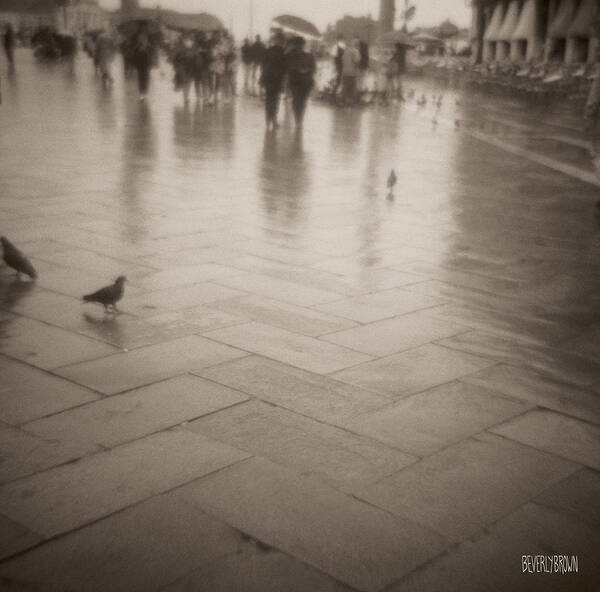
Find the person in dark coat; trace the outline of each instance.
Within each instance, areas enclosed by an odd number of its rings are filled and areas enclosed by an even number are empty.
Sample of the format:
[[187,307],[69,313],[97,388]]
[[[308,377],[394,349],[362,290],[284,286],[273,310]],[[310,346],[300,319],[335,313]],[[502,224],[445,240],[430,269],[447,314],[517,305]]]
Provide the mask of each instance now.
[[265,91],[265,103],[267,130],[278,128],[277,117],[279,107],[280,99],[287,67],[286,61],[286,56],[284,51],[285,39],[282,33],[278,32],[274,36],[272,45],[265,51],[262,66],[260,82]]
[[248,95],[250,92],[250,78],[252,67],[252,47],[248,38],[246,38],[241,48],[241,58],[243,66],[244,84],[244,90]]
[[288,83],[292,98],[293,111],[297,127],[302,127],[307,103],[311,91],[314,85],[314,77],[316,70],[316,64],[313,56],[309,53],[305,51],[305,39],[299,36],[293,39],[292,44],[292,48],[288,56],[288,62],[287,66],[288,74]]
[[14,31],[11,24],[9,22],[6,26],[5,33],[3,41],[4,48],[8,63],[9,67],[9,71],[14,71],[14,58],[15,40],[15,36]]
[[345,50],[344,38],[343,35],[339,35],[336,46],[336,50],[334,58],[334,64],[336,75],[334,89],[333,94],[337,94],[342,82],[343,72],[342,74],[343,66],[343,58]]
[[260,35],[256,35],[255,41],[251,48],[252,67],[251,72],[251,86],[252,92],[256,92],[257,80],[262,67],[262,63],[267,49],[261,39]]
[[141,101],[145,100],[148,91],[150,80],[150,72],[153,65],[154,49],[149,34],[147,25],[143,22],[138,30],[133,40],[131,52],[131,63],[137,72],[138,78],[138,85]]
[[358,89],[361,94],[366,90],[366,80],[370,64],[370,59],[369,44],[362,40],[359,43],[359,51],[360,57],[359,68],[359,72]]

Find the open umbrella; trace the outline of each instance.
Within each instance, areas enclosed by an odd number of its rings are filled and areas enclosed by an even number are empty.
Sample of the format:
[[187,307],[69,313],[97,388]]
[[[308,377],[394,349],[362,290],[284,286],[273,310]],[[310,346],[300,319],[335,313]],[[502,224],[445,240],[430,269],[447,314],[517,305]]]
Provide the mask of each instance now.
[[450,38],[458,35],[459,31],[458,27],[448,20],[446,20],[439,26],[438,31],[439,36],[443,39]]
[[272,20],[274,27],[283,29],[284,32],[312,38],[319,39],[321,36],[319,29],[312,23],[302,18],[291,15],[281,15]]
[[217,17],[207,13],[191,14],[184,14],[168,11],[161,15],[162,24],[168,28],[182,31],[186,30],[201,31],[216,31],[224,28],[222,22]]
[[409,47],[414,46],[414,42],[408,34],[402,31],[398,30],[399,31],[392,31],[384,34],[379,38],[378,43],[381,45],[393,45],[400,44]]
[[442,40],[439,38],[429,34],[425,33],[420,33],[413,36],[412,39],[414,42],[423,43],[430,43],[434,44],[437,43],[441,44]]
[[125,36],[131,36],[136,34],[142,26],[146,26],[149,34],[152,35],[160,34],[160,23],[153,19],[132,19],[120,23],[117,28],[118,32]]

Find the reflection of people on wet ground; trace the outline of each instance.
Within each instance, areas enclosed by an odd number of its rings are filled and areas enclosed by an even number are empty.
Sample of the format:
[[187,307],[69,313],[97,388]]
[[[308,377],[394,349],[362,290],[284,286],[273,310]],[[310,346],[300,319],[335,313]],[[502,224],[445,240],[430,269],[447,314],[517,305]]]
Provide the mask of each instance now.
[[223,36],[225,49],[225,72],[223,82],[223,90],[226,100],[236,95],[236,56],[234,40],[230,33],[226,31]]
[[342,98],[345,105],[351,104],[355,101],[356,95],[356,86],[359,73],[360,56],[359,49],[359,42],[356,38],[345,50],[342,57]]
[[261,39],[260,35],[256,35],[255,41],[251,48],[251,94],[257,94],[261,90],[258,88],[259,82],[259,77],[261,73],[263,61],[266,53],[266,48]]
[[131,63],[137,72],[138,80],[138,87],[141,101],[145,100],[149,88],[150,78],[150,73],[153,63],[153,59],[154,49],[150,39],[147,23],[141,23],[139,28],[132,42],[131,53]]
[[[196,46],[193,34],[189,33],[183,33],[179,39],[172,53],[171,58],[175,72],[174,82],[175,86],[175,90],[182,90],[185,103],[188,103],[192,83],[195,79],[196,55]],[[196,95],[198,100],[198,94],[199,90],[196,86]]]
[[262,64],[261,84],[264,88],[266,96],[265,100],[266,122],[268,130],[278,128],[277,118],[279,107],[281,93],[286,72],[286,58],[284,50],[285,39],[282,33],[278,32],[274,35],[272,45],[266,50]]
[[15,40],[15,36],[14,31],[11,24],[9,22],[6,26],[5,31],[3,42],[4,50],[8,61],[9,71],[14,71],[14,58]]
[[211,82],[211,88],[212,92],[208,104],[212,104],[218,101],[220,95],[225,73],[225,58],[227,50],[224,41],[223,36],[221,31],[217,31],[212,35],[210,68]]
[[333,95],[337,94],[342,82],[343,68],[343,57],[345,50],[344,37],[340,35],[337,42],[336,47],[334,58],[334,65],[336,76],[333,91]]
[[368,73],[370,62],[369,50],[369,46],[367,42],[361,40],[359,43],[359,57],[360,55],[359,66],[358,91],[362,94],[366,89],[366,80]]
[[111,65],[114,58],[115,50],[115,45],[111,37],[107,33],[103,32],[97,38],[94,51],[94,62],[101,77],[104,84],[111,84],[113,80],[110,70]]
[[316,64],[312,55],[305,51],[305,40],[301,37],[295,37],[292,42],[292,48],[287,58],[288,78],[288,82],[292,97],[293,110],[296,123],[298,127],[302,126],[308,98],[314,85],[314,77],[316,70]]
[[244,92],[249,95],[250,91],[250,79],[252,67],[252,47],[248,38],[245,39],[241,48],[241,55],[243,71],[244,83]]
[[406,46],[400,43],[396,43],[394,53],[387,65],[386,76],[386,80],[385,99],[394,98],[402,98],[402,77],[406,69]]

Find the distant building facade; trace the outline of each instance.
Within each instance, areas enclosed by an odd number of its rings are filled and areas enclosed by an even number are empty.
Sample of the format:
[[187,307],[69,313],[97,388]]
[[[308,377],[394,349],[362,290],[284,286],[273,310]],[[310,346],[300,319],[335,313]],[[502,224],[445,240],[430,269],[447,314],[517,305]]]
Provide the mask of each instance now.
[[120,12],[122,17],[126,19],[127,18],[131,18],[135,16],[139,9],[139,4],[138,0],[121,0],[121,7]]
[[61,6],[54,0],[0,0],[0,24],[11,24],[16,31],[31,31],[43,26],[48,26],[56,29],[63,33],[79,36],[88,30],[109,28],[110,22],[110,14],[100,7],[97,0],[71,0]]
[[478,61],[488,62],[499,61],[523,62],[530,61],[547,61],[569,63],[585,63],[594,59],[598,43],[593,31],[593,24],[600,15],[600,0],[473,0],[472,10],[471,43],[474,55]]

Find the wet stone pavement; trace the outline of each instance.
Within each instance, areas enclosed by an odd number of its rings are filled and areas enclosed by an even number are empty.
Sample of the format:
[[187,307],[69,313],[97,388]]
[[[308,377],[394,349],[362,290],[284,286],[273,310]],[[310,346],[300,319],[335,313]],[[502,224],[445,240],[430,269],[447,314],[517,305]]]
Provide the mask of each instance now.
[[[39,273],[38,282],[17,281],[6,267],[0,268],[0,588],[8,590],[268,592],[594,590],[600,576],[600,227],[594,212],[599,189],[577,116],[562,109],[412,81],[419,94],[444,93],[441,110],[413,103],[347,111],[312,102],[303,134],[294,133],[285,105],[278,133],[265,135],[261,102],[248,96],[216,107],[186,106],[171,89],[169,70],[156,71],[148,104],[139,104],[133,81],[103,90],[85,58],[73,65],[39,66],[22,50],[15,77],[2,76],[3,103],[0,107],[0,230],[30,256]],[[579,574],[521,574],[521,555],[578,555]],[[109,315],[80,298],[123,274],[129,279],[119,315]],[[393,167],[399,179],[393,196],[387,196],[386,178]]]

